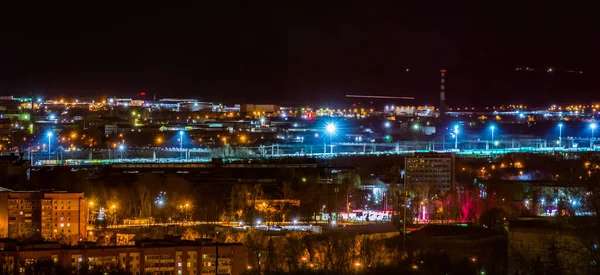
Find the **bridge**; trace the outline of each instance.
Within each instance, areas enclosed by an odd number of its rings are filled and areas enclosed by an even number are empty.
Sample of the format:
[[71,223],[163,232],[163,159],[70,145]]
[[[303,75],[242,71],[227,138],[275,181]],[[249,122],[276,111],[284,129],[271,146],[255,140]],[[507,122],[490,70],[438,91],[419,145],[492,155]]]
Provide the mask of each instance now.
[[242,160],[300,157],[325,159],[346,156],[387,155],[410,155],[421,152],[453,152],[460,158],[480,158],[495,157],[515,153],[545,154],[564,153],[586,153],[599,151],[600,147],[596,147],[597,139],[571,139],[562,141],[562,146],[558,146],[555,140],[535,139],[514,139],[491,142],[486,140],[465,140],[457,142],[415,141],[404,141],[392,143],[355,143],[345,142],[318,144],[274,144],[266,146],[243,147],[197,148],[139,148],[121,151],[109,149],[96,150],[92,149],[80,149],[76,151],[60,150],[31,152],[25,156],[32,160],[33,166],[87,166],[147,164],[151,166],[162,167],[177,166],[183,168],[193,168],[189,165],[199,166],[195,168],[208,168],[213,158],[219,158],[224,160],[226,165],[233,165],[226,162]]

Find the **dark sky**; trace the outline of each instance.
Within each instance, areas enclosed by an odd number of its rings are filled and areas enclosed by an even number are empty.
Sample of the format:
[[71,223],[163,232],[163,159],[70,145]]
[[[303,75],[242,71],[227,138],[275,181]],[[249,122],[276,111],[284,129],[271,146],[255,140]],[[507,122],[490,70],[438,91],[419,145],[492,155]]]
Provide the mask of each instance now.
[[[221,1],[201,1],[193,6],[151,6],[145,5],[111,6],[82,0],[80,5],[57,6],[58,0],[47,6],[10,6],[0,3],[0,94],[101,94],[132,95],[142,91],[162,97],[191,96],[207,100],[298,103],[316,103],[349,102],[342,96],[349,94],[416,96],[416,103],[438,104],[439,68],[448,69],[447,94],[450,105],[517,103],[536,105],[568,101],[585,103],[598,98],[597,71],[600,30],[594,6],[572,5],[569,1],[555,2],[495,1],[413,1],[420,3],[385,5],[365,1],[361,4],[327,1],[290,1],[214,4]],[[532,66],[539,71],[532,73],[517,73],[512,70],[517,66]],[[564,73],[567,69],[584,70],[582,75]],[[542,71],[550,65],[556,69],[551,75]]]

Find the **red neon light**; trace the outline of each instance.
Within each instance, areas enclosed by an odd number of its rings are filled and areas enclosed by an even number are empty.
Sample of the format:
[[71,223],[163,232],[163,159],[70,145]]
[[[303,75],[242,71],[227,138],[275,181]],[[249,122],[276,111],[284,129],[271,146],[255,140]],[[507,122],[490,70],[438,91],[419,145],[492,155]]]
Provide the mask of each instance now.
[[445,69],[441,69],[440,72],[442,73],[446,73],[446,70]]

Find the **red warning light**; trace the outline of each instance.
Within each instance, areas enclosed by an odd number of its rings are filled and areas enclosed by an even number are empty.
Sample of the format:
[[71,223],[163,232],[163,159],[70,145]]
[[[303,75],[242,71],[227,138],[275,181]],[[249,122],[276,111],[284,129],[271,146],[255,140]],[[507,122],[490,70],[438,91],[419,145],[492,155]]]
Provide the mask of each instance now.
[[144,92],[140,92],[140,96],[144,96],[147,94]]
[[446,73],[446,70],[445,69],[441,69],[440,72],[442,73]]

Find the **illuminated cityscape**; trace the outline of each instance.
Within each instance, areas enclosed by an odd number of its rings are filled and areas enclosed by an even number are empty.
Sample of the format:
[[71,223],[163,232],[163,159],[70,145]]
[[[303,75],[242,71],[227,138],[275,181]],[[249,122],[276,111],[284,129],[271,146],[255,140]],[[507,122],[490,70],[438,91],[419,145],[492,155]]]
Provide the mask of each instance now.
[[593,8],[526,4],[514,7],[485,2],[476,5],[456,3],[278,3],[223,4],[203,2],[195,7],[135,5],[130,12],[125,2],[117,9],[83,4],[87,9],[53,6],[46,9],[16,8],[1,18],[4,38],[0,51],[0,274],[567,274],[600,274],[600,97],[597,92],[597,52]]

